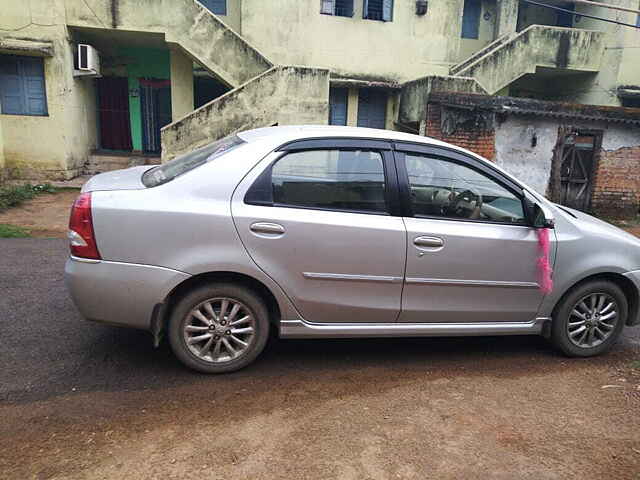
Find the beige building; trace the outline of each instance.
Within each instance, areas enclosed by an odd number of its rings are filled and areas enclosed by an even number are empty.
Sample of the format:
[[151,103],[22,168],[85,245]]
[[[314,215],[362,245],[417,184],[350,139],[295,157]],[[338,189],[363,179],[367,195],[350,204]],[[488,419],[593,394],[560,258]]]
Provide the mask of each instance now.
[[[640,106],[640,33],[637,14],[569,1],[541,0],[235,0],[0,0],[0,172],[14,178],[70,178],[79,174],[168,159],[191,148],[239,130],[274,124],[331,123],[424,132],[427,101],[431,92],[483,93],[611,106]],[[640,10],[640,0],[606,0],[607,4]]]

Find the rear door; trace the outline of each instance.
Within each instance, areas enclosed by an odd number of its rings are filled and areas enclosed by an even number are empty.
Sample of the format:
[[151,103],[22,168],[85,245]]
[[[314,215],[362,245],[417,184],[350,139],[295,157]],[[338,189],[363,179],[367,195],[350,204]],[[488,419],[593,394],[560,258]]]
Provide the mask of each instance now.
[[234,194],[232,202],[233,217],[242,242],[257,265],[278,283],[291,299],[306,321],[317,323],[372,323],[395,322],[399,314],[406,253],[406,232],[402,218],[394,215],[399,211],[396,173],[389,143],[378,141],[325,139],[298,142],[268,156],[242,182]]
[[427,147],[398,146],[397,159],[400,187],[406,208],[407,246],[407,264],[400,322],[426,323],[529,322],[535,318],[543,296],[538,285],[537,259],[539,254],[536,230],[529,226],[526,218],[521,189],[507,178],[465,155],[446,149]]

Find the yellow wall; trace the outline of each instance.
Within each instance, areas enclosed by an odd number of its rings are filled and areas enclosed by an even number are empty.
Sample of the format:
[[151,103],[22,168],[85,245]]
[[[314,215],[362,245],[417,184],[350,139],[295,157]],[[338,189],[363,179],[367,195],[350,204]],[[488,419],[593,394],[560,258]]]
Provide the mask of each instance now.
[[241,10],[242,0],[227,0],[227,15],[220,15],[218,16],[223,22],[234,30],[238,33],[241,33]]
[[[481,49],[486,45],[494,40],[495,25],[496,19],[496,6],[495,1],[482,1],[482,9],[480,17],[479,30],[479,38],[475,39],[461,38],[459,53],[457,59],[461,61],[470,56],[475,52]],[[489,20],[485,20],[485,14]]]
[[[605,105],[620,106],[621,102],[617,96],[617,87],[627,85],[640,86],[640,30],[584,17],[574,24],[577,28],[597,30],[607,32],[607,41],[602,62],[603,68],[593,78],[576,87],[576,92],[571,96],[573,101],[581,103],[589,103]],[[581,5],[576,7],[576,11],[591,15],[613,19],[625,23],[636,25],[637,14],[611,10],[599,7]],[[634,8],[639,8],[639,0],[609,0],[608,3]]]
[[[640,88],[640,29],[625,28],[621,37],[621,45],[624,46],[620,60],[621,64],[617,82],[621,86],[632,86]],[[635,24],[637,19],[637,15],[631,13],[621,16],[621,21],[628,23]],[[628,1],[628,6],[632,8],[640,9],[640,1]]]
[[246,38],[275,63],[315,66],[329,68],[337,75],[348,76],[365,76],[398,81],[408,80],[429,74],[447,74],[450,65],[456,62],[460,40],[460,14],[463,0],[430,1],[428,13],[422,17],[415,14],[415,0],[395,0],[393,21],[385,22],[362,19],[363,1],[354,0],[355,13],[351,18],[320,14],[320,0],[310,0],[242,0],[242,34]]
[[[0,115],[4,148],[5,166],[10,175],[25,178],[66,178],[78,173],[85,161],[89,150],[95,147],[95,96],[92,80],[73,78],[73,51],[67,39],[64,11],[64,0],[45,2],[32,0],[21,2],[4,2],[2,12],[0,38],[15,37],[54,42],[54,56],[45,58],[44,63],[48,116]],[[20,31],[16,35],[11,31]]]
[[191,59],[178,49],[175,49],[170,51],[171,75],[171,97],[172,119],[173,122],[188,114],[194,110],[194,92],[193,63]]

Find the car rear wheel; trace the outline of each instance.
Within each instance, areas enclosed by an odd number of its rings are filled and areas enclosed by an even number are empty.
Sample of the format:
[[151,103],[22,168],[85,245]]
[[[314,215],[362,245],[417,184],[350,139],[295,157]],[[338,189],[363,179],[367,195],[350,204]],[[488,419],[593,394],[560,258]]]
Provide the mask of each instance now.
[[251,363],[263,350],[269,335],[268,311],[261,298],[252,291],[239,285],[222,283],[199,287],[180,300],[171,314],[169,326],[169,340],[174,353],[182,363],[195,370],[205,373],[225,373],[240,369]]
[[603,280],[586,283],[577,287],[562,300],[555,313],[552,325],[551,337],[555,346],[568,356],[579,357],[585,357],[597,355],[607,351],[614,345],[622,331],[626,322],[628,311],[628,304],[625,296],[621,289],[615,283]]

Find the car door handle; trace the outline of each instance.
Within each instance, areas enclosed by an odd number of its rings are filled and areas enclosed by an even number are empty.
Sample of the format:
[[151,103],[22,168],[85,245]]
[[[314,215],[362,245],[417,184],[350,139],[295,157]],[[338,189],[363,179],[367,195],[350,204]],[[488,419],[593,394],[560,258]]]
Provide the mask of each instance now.
[[281,235],[285,233],[285,230],[283,226],[275,223],[261,222],[251,224],[250,230],[255,233],[271,235]]
[[444,242],[441,238],[437,237],[427,236],[419,236],[414,239],[414,245],[418,247],[435,248],[439,248],[444,246]]

